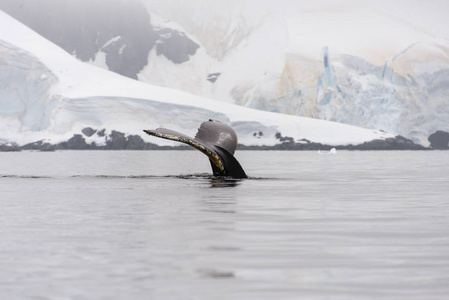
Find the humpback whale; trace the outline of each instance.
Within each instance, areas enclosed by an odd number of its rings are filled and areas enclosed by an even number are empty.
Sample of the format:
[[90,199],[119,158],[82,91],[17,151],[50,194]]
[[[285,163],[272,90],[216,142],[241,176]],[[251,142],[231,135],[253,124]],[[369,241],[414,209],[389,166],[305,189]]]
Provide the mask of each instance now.
[[210,120],[201,124],[194,139],[184,134],[165,128],[159,128],[155,130],[144,130],[144,132],[150,135],[187,144],[195,148],[208,156],[214,176],[229,176],[235,178],[247,178],[247,176],[240,164],[234,156],[237,145],[237,136],[234,130],[227,125],[219,121],[214,120]]

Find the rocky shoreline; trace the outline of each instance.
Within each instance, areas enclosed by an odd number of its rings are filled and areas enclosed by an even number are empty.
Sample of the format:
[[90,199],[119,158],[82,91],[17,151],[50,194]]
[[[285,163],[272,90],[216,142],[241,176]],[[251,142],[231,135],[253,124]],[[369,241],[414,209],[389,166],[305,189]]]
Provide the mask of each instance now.
[[[182,144],[178,146],[161,146],[151,143],[147,143],[139,135],[127,135],[118,131],[112,131],[107,137],[104,130],[95,130],[91,128],[84,128],[80,134],[75,134],[67,141],[56,144],[52,144],[42,141],[38,141],[21,146],[11,144],[7,144],[0,145],[0,151],[20,151],[24,150],[45,151],[68,150],[189,150],[194,149],[189,146]],[[417,144],[410,140],[401,136],[384,140],[375,140],[357,145],[334,146],[311,142],[307,140],[303,140],[296,142],[291,137],[283,137],[280,133],[276,136],[280,143],[273,146],[250,146],[239,144],[237,150],[257,150],[261,151],[268,150],[306,151],[329,150],[333,148],[340,150],[370,151],[395,150],[421,150],[444,149],[432,147],[427,148]],[[97,145],[94,143],[87,143],[85,139],[95,134],[105,138],[105,145]]]

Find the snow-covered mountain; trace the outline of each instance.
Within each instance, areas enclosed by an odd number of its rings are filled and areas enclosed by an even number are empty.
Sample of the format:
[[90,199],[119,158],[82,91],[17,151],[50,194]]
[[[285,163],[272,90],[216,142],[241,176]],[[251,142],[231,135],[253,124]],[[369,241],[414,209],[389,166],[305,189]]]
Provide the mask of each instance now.
[[146,84],[82,62],[4,13],[0,11],[0,144],[22,146],[32,143],[52,145],[59,144],[67,148],[76,148],[82,145],[103,146],[115,139],[127,144],[132,139],[141,143],[151,143],[161,145],[173,145],[173,142],[160,139],[155,139],[143,133],[141,129],[154,128],[162,126],[194,135],[200,123],[211,118],[226,122],[236,130],[240,143],[247,146],[256,145],[272,146],[277,144],[302,145],[317,143],[333,146],[346,145],[360,145],[368,142],[379,141],[388,147],[404,142],[405,147],[412,146],[405,141],[382,131],[365,129],[348,125],[314,119],[262,111],[199,97],[185,92]]
[[0,5],[2,9],[81,60],[141,81],[251,108],[344,123],[371,129],[380,129],[409,138],[425,146],[429,145],[428,136],[439,130],[449,132],[449,41],[435,36],[411,22],[375,9],[359,1],[342,1],[343,5],[327,1],[277,1],[212,1],[208,0],[180,1],[150,0],[94,1],[4,0]]

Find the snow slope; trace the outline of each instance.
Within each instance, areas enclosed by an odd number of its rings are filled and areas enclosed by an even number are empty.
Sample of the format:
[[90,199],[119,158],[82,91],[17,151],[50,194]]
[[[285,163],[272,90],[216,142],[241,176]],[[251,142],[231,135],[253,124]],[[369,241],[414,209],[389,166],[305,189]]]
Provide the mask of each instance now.
[[[194,135],[200,122],[211,118],[223,121],[231,125],[237,132],[240,143],[247,145],[272,145],[280,142],[276,134],[291,137],[296,141],[306,139],[310,141],[332,145],[358,144],[377,139],[386,139],[394,136],[387,133],[331,122],[261,111],[207,99],[183,92],[155,86],[136,81],[88,64],[82,63],[64,51],[2,12],[0,14],[0,143],[14,143],[21,145],[40,140],[52,143],[64,142],[87,126],[108,131],[117,130],[127,134],[140,135],[144,140],[159,144],[166,144],[171,142],[146,136],[141,130],[162,126]],[[97,136],[88,142],[103,144],[106,137]]]

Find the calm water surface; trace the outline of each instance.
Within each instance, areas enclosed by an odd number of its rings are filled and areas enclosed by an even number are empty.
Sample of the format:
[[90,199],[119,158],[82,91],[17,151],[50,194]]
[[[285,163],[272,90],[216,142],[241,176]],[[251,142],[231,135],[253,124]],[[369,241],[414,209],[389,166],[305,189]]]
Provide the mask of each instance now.
[[48,153],[38,152],[0,153],[0,299],[78,300],[93,299],[356,299],[449,299],[449,152],[357,152],[341,151],[334,155],[311,152],[239,151],[237,156],[250,178],[243,181],[211,178],[207,157],[196,151],[149,151],[145,152],[65,151]]

